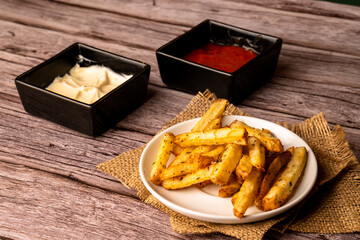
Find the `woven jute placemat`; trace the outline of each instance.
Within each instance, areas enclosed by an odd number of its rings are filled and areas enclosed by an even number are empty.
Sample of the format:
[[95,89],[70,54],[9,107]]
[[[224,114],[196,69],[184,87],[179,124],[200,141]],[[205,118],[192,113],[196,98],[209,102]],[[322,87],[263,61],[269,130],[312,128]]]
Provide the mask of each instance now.
[[[277,123],[294,132],[309,144],[315,154],[318,162],[319,172],[316,185],[310,195],[301,203],[289,211],[279,216],[266,220],[254,223],[233,225],[212,223],[196,220],[177,213],[166,207],[150,194],[140,179],[139,168],[139,159],[145,146],[126,152],[110,160],[98,165],[98,169],[116,178],[125,186],[136,189],[141,200],[169,214],[172,228],[177,232],[187,234],[219,232],[242,239],[261,239],[266,232],[276,224],[276,230],[290,229],[296,231],[328,234],[356,232],[360,231],[360,168],[356,157],[350,149],[343,130],[339,125],[331,129],[321,113],[298,124],[292,125],[282,122]],[[177,123],[202,116],[217,98],[213,93],[206,91],[196,95],[184,110],[174,119],[164,126],[163,130]],[[223,114],[248,115],[230,103]]]

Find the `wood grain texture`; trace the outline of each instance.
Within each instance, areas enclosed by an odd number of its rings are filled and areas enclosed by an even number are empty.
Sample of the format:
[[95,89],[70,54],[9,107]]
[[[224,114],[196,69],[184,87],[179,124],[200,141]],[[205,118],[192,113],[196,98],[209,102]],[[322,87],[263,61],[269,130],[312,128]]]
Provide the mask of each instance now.
[[[145,18],[160,22],[170,22],[176,25],[185,26],[193,26],[205,19],[209,18],[260,32],[283,37],[286,42],[301,46],[305,46],[334,51],[353,54],[359,56],[359,47],[357,43],[357,34],[360,28],[357,21],[348,19],[334,18],[318,15],[302,13],[298,11],[287,12],[265,7],[257,5],[246,4],[241,1],[228,2],[224,1],[219,4],[218,0],[188,1],[181,1],[157,0],[155,5],[149,6],[149,1],[141,1],[131,4],[122,4],[120,8],[117,0],[108,0],[106,5],[96,1],[92,1],[70,0],[75,6],[83,6],[92,9],[99,9],[139,18]],[[338,48],[339,43],[347,42],[342,48]],[[169,16],[176,16],[176,18],[169,18]],[[62,1],[66,4],[70,1]],[[137,15],[131,15],[133,11]],[[324,40],[324,36],[330,37]],[[341,10],[342,5],[338,6]]]
[[0,220],[1,224],[0,235],[12,239],[143,239],[145,235],[147,239],[204,239],[232,239],[220,234],[214,234],[203,236],[192,235],[188,236],[180,235],[173,231],[169,223],[169,217],[161,211],[155,211],[154,207],[143,203],[139,199],[102,190],[56,176],[51,174],[17,165],[0,162],[0,180],[3,184],[0,190]]
[[[331,3],[323,1],[318,1],[296,0],[274,0],[270,2],[267,2],[259,0],[245,0],[241,2],[254,5],[286,11],[292,12],[296,12],[307,13],[329,17],[349,19],[356,20],[360,20],[360,13],[358,7],[354,6],[347,6],[345,7],[340,4]],[[226,0],[228,1],[232,1],[236,2],[236,0]]]
[[[118,1],[114,0],[94,1],[65,0],[57,1],[20,1],[0,0],[0,62],[0,168],[0,238],[21,239],[56,239],[60,236],[67,238],[116,238],[131,239],[144,237],[166,239],[231,239],[221,234],[187,236],[176,234],[169,225],[168,217],[161,212],[140,202],[135,191],[127,188],[111,177],[97,170],[96,165],[126,151],[143,145],[167,123],[186,107],[193,95],[169,89],[162,83],[154,51],[161,46],[205,19],[209,18],[230,24],[282,37],[284,42],[276,72],[270,81],[237,106],[253,116],[272,121],[280,120],[297,123],[322,111],[331,126],[339,124],[345,129],[350,145],[359,159],[360,155],[360,45],[358,39],[360,29],[358,8],[344,5],[301,0],[277,0],[268,5],[259,0],[233,1],[173,1],[161,0]],[[100,137],[90,137],[30,115],[24,111],[14,83],[15,77],[54,55],[74,42],[81,42],[148,63],[152,68],[147,98],[143,105],[125,118]],[[265,239],[314,239],[358,239],[358,234],[332,235],[305,234],[286,232],[283,236],[272,230],[266,235]],[[94,225],[99,228],[91,235]]]

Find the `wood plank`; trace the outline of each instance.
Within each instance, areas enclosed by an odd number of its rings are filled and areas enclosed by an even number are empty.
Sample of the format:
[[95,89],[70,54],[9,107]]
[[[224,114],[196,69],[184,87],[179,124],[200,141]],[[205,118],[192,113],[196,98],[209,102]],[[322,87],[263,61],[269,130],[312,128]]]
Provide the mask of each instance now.
[[[308,48],[301,48],[289,45],[285,45],[281,54],[278,66],[278,70],[274,76],[278,76],[302,80],[309,82],[317,82],[324,83],[322,89],[331,85],[328,84],[344,86],[351,86],[346,89],[347,92],[358,94],[360,83],[358,79],[360,72],[358,65],[360,58],[352,58],[347,55],[337,54],[314,50],[310,52]],[[59,51],[68,46],[58,47],[54,47],[58,41],[71,43],[71,37],[57,34],[57,33],[45,31],[40,29],[28,27],[29,35],[25,38],[34,43],[39,40],[37,36],[47,34],[46,46],[41,42],[39,43],[45,51],[36,51],[36,49],[22,49],[18,47],[13,51],[16,46],[26,46],[24,34],[17,34],[7,42],[5,41],[2,49],[13,54],[19,54],[31,57],[45,59],[56,53],[54,49]],[[148,58],[144,61],[149,63],[152,66],[152,70],[150,82],[158,85],[163,86],[158,72],[157,63],[154,55],[149,51],[143,51],[142,55]],[[142,53],[138,52],[135,53],[126,47],[110,45],[105,48],[116,52],[126,52],[125,56],[136,57]],[[19,31],[22,27],[16,24],[14,25],[4,23],[4,27]],[[292,81],[283,81],[283,84],[293,85]],[[332,67],[330,72],[326,67],[327,65]],[[97,41],[94,46],[101,45]],[[89,41],[85,37],[83,41]],[[8,61],[14,61],[12,58]],[[19,70],[17,74],[22,73]],[[340,91],[344,92],[344,88]]]
[[[42,119],[29,115],[23,110],[12,81],[7,81],[1,87],[7,95],[0,102],[1,109],[0,132],[2,136],[1,145],[3,160],[20,164],[69,177],[99,187],[119,192],[124,192],[124,188],[119,189],[112,178],[97,171],[95,166],[123,152],[145,144],[164,124],[172,119],[183,110],[193,95],[156,87],[150,87],[148,99],[143,106],[118,123],[116,128],[112,129],[99,138],[91,138]],[[240,108],[254,116],[274,121],[280,120],[297,122],[307,117],[290,113],[286,114],[283,110],[274,112],[270,109],[264,109],[256,111],[265,101],[255,99],[255,101],[248,100],[249,104],[241,104]],[[360,130],[350,129],[353,137],[350,142],[359,156],[359,145],[357,141],[360,135]],[[11,69],[15,64],[8,63],[7,67]],[[260,96],[272,95],[272,92],[267,94],[261,93]],[[292,109],[291,105],[285,109]],[[162,107],[157,107],[160,102]],[[31,129],[37,129],[36,133]],[[151,118],[151,123],[147,120]],[[281,103],[278,108],[282,107]]]
[[[313,81],[351,86],[354,84],[358,87],[360,86],[358,79],[359,72],[358,63],[360,62],[360,58],[349,55],[343,55],[330,52],[284,44],[280,59],[279,66],[283,70],[279,74],[298,79],[305,79],[309,81]],[[29,33],[25,34],[20,32],[16,34],[23,26],[10,26],[5,23],[4,29],[12,29],[3,33],[6,37],[2,49],[8,52],[24,54],[38,58],[45,59],[53,55],[75,41],[89,42],[89,37],[79,37],[79,35],[73,36],[73,31],[69,30],[71,36],[58,34],[58,28],[52,26],[52,30],[56,32],[45,39],[47,40],[44,44],[44,39],[38,39],[45,34],[48,35],[47,31],[41,31],[37,30],[40,34]],[[102,41],[96,41],[96,46],[112,50],[116,49],[115,52],[147,62],[153,67],[152,73],[155,77],[156,84],[163,85],[160,80],[156,60],[153,51],[148,48],[157,49],[153,46],[160,46],[168,41],[164,39],[155,39],[151,43],[142,47],[146,48],[142,52],[138,51],[135,53],[131,44],[141,45],[141,43],[146,42],[149,34],[149,29],[153,24],[153,22],[145,21],[136,25],[136,32],[133,25],[126,30],[118,32],[116,37],[120,39],[128,39],[132,40],[127,42],[121,41],[118,45],[114,44],[107,44]],[[19,16],[20,19],[15,20],[27,25],[32,24],[37,27],[49,27],[54,25],[54,20],[42,21],[44,26],[37,26],[39,25],[27,16],[25,20],[21,20],[22,16]],[[162,24],[159,28],[163,28],[163,31],[172,32],[177,29],[173,36],[176,36],[185,30],[183,27],[176,27]],[[33,47],[29,50],[29,46],[35,46],[41,44],[46,50],[42,51]],[[146,25],[145,32],[138,28],[139,25]],[[113,35],[109,30],[109,25],[104,36]],[[158,34],[153,27],[153,32],[150,36]],[[332,72],[325,66],[332,66]],[[64,44],[60,47],[59,42],[69,44]],[[128,37],[135,32],[135,36]],[[71,18],[66,21],[73,22]],[[53,42],[49,38],[54,37]],[[43,46],[45,43],[50,47]],[[29,27],[29,31],[34,30]],[[26,46],[24,50],[21,46]],[[13,19],[15,15],[11,15]]]
[[[102,190],[55,175],[32,169],[19,165],[0,162],[0,180],[1,184],[0,193],[0,239],[100,239],[141,239],[145,238],[152,239],[235,239],[218,233],[202,235],[181,235],[175,232],[171,228],[168,216],[159,210],[142,202],[136,198]],[[264,239],[318,239],[358,239],[359,234],[322,234],[300,233],[288,231],[282,234],[272,230],[264,235]]]
[[[266,2],[259,0],[245,0],[241,2],[253,5],[259,6],[291,12],[296,12],[307,13],[315,15],[319,15],[329,17],[349,19],[356,20],[360,20],[360,12],[357,6],[346,5],[328,2],[329,1],[322,1],[300,0],[274,0]],[[236,2],[236,0],[225,0],[228,1]]]
[[171,229],[169,218],[166,214],[140,201],[139,199],[102,190],[63,178],[58,176],[27,168],[20,165],[9,164],[0,161],[0,180],[1,184],[0,193],[0,238],[29,239],[139,239],[147,238],[154,239],[234,239],[221,234],[197,235],[180,235]]
[[[288,78],[279,78],[275,76],[270,83],[267,84],[248,98],[244,100],[244,104],[250,106],[274,111],[287,113],[291,115],[298,115],[304,118],[310,117],[320,112],[325,112],[328,120],[331,123],[353,128],[360,128],[360,123],[356,119],[357,112],[359,111],[359,89],[325,84],[319,84]],[[7,86],[10,88],[2,92],[17,94],[12,81],[8,86],[7,82],[3,87]],[[301,107],[302,113],[295,113],[293,109],[297,109],[304,104],[305,108]],[[4,78],[10,78],[12,71],[5,69],[5,74],[7,71],[9,75],[5,75]],[[17,66],[7,63],[8,68],[19,69]],[[328,107],[330,102],[332,106],[338,106],[340,110]],[[176,112],[181,112],[181,107],[170,116],[175,117]],[[186,106],[186,102],[191,98],[187,97],[182,106]],[[154,115],[154,112],[149,111],[147,114]],[[156,94],[156,90],[148,94]],[[168,110],[162,114],[168,114]],[[152,119],[157,119],[160,117],[155,117]],[[280,73],[282,67],[280,65]],[[146,125],[143,129],[147,129]],[[134,119],[135,123],[138,120]],[[172,100],[170,95],[170,101]]]
[[[179,235],[171,229],[167,215],[139,201],[134,190],[128,189],[110,176],[96,170],[96,165],[126,151],[145,144],[162,126],[183,110],[193,95],[167,89],[161,81],[154,52],[155,49],[189,29],[203,19],[210,18],[281,36],[285,39],[277,71],[271,81],[238,105],[241,109],[256,117],[274,121],[281,120],[296,123],[323,111],[332,128],[336,123],[344,126],[350,145],[360,157],[360,124],[358,120],[360,91],[359,73],[360,47],[356,38],[359,32],[359,12],[350,7],[309,1],[277,0],[268,5],[256,0],[238,2],[224,1],[220,7],[218,1],[186,1],[176,2],[165,0],[121,2],[110,0],[100,1],[85,1],[71,0],[54,2],[44,1],[10,1],[2,0],[0,11],[0,47],[0,63],[3,67],[0,76],[3,81],[0,87],[0,193],[0,238],[52,238],[122,238],[197,239],[233,239],[220,234],[200,235]],[[148,97],[142,106],[100,137],[89,137],[26,113],[22,107],[13,80],[17,75],[38,64],[76,41],[80,41],[97,47],[149,63],[152,67]],[[272,230],[264,239],[314,239],[358,239],[359,234],[333,235],[305,234],[288,232],[281,236]]]
[[[325,51],[293,46],[285,43],[281,54],[279,66],[284,70],[278,74],[286,74],[292,77],[314,81],[333,83],[337,85],[349,85],[354,84],[358,87],[360,84],[358,80],[359,70],[358,65],[360,58],[349,55],[343,55]],[[57,28],[52,28],[56,33],[46,37],[47,41],[44,43],[44,39],[38,39],[45,34],[48,35],[47,31],[44,32],[37,29],[38,34],[30,33],[25,34],[21,33],[16,34],[17,28],[22,30],[22,26],[10,26],[5,24],[4,29],[12,29],[12,31],[3,33],[10,38],[5,38],[2,49],[9,52],[24,54],[35,57],[45,59],[53,55],[75,41],[82,41],[89,42],[89,38],[85,37],[73,36],[72,34],[63,36],[57,32]],[[157,64],[153,50],[157,49],[153,46],[160,46],[170,40],[160,39],[153,39],[157,43],[152,42],[144,47],[143,53],[138,52],[134,53],[131,44],[141,45],[143,42],[147,43],[150,28],[155,23],[147,21],[137,24],[136,32],[133,25],[124,30],[117,33],[116,37],[120,39],[131,39],[127,43],[123,41],[117,45],[113,44],[107,44],[102,41],[96,41],[96,46],[112,50],[116,49],[115,52],[147,62],[153,67],[152,75],[156,76],[156,84],[162,85],[160,80],[158,71]],[[169,24],[166,27],[163,23],[160,27],[163,31],[172,32],[177,29],[173,36],[176,36],[185,30],[181,26],[180,29]],[[38,49],[30,49],[28,47],[41,44],[46,51],[42,51]],[[27,17],[22,23],[27,25],[31,23],[39,28],[36,23],[32,23]],[[42,21],[44,26],[52,26],[54,22],[50,20],[47,20],[51,22]],[[105,36],[114,34],[108,30],[112,26],[107,26]],[[137,28],[138,25],[145,25],[146,32],[142,32],[141,28]],[[67,43],[62,45],[62,48],[58,47],[60,42]],[[150,36],[158,34],[155,29]],[[332,66],[332,72],[325,66]],[[22,50],[21,46],[28,46]],[[73,19],[68,19],[69,22],[73,22]],[[43,44],[48,44],[49,47],[43,46]],[[21,18],[16,20],[21,22]],[[34,30],[30,28],[29,32]],[[132,36],[134,31],[136,34]],[[121,47],[123,43],[125,47]],[[147,49],[152,48],[152,50]]]
[[[2,161],[20,164],[65,176],[92,185],[118,192],[124,193],[125,188],[119,188],[112,178],[96,170],[96,165],[113,157],[123,152],[143,145],[167,122],[176,116],[186,105],[190,100],[192,96],[188,94],[160,88],[150,87],[149,91],[151,95],[143,106],[118,123],[116,128],[110,130],[100,137],[94,138],[84,135],[42,119],[32,116],[24,112],[18,99],[15,98],[16,102],[11,102],[12,98],[0,101],[0,106],[2,110],[0,121],[0,133],[2,137],[0,142]],[[279,114],[269,110],[254,111],[258,108],[240,106],[240,108],[254,116],[274,121],[280,119],[287,121],[293,116],[286,114]],[[360,135],[360,130],[352,130],[354,137],[350,143],[359,148],[359,145],[356,140]],[[296,122],[305,118],[299,116],[291,121]],[[161,102],[162,108],[155,107]],[[147,119],[152,119],[150,123]]]
[[[80,6],[109,12],[139,18],[143,18],[159,22],[167,22],[176,25],[191,27],[208,18],[221,21],[230,24],[281,37],[288,43],[292,44],[345,53],[360,56],[357,38],[357,34],[359,30],[358,22],[355,20],[333,18],[317,15],[302,13],[282,11],[265,7],[246,4],[240,1],[236,2],[222,2],[220,6],[217,0],[205,1],[179,1],[157,0],[153,6],[147,1],[132,3],[122,4],[121,8],[114,8],[118,3],[114,0],[108,0],[105,4],[95,1],[70,0],[72,5]],[[70,1],[64,1],[67,5]]]

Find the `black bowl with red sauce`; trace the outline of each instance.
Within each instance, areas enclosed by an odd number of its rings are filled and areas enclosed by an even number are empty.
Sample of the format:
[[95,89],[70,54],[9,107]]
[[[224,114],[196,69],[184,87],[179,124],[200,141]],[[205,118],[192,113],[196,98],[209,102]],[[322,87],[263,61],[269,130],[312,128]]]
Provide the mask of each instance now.
[[234,103],[238,103],[270,79],[276,68],[282,44],[282,39],[280,38],[244,29],[212,20],[206,20],[182,35],[178,37],[156,50],[156,55],[162,80],[166,84],[170,87],[179,90],[195,94],[200,91],[208,89],[216,94],[219,98],[226,98]]

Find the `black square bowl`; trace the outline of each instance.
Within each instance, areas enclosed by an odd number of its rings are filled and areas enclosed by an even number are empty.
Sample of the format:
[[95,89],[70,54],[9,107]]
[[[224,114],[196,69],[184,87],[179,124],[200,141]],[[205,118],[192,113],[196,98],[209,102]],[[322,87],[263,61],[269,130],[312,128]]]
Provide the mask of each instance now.
[[[35,115],[88,135],[96,136],[101,134],[142,104],[146,96],[150,70],[150,66],[144,63],[95,48],[81,43],[76,43],[61,52],[37,66],[17,77],[15,83],[23,105],[25,110],[31,114]],[[77,62],[81,66],[97,64],[110,68],[115,72],[133,74],[133,77],[128,80],[92,104],[88,104],[77,101],[47,90],[45,89],[56,77],[65,75]]]
[[[199,91],[203,91],[207,89],[215,93],[218,97],[225,98],[234,103],[238,103],[267,81],[275,71],[282,44],[282,39],[277,37],[267,35],[232,26],[212,20],[206,20],[201,23],[190,30],[156,50],[156,55],[162,80],[166,84],[172,88],[195,94]],[[236,45],[246,47],[255,51],[258,55],[234,72],[230,73],[185,60],[184,57],[193,50],[201,47],[209,42],[211,42],[227,45]]]

